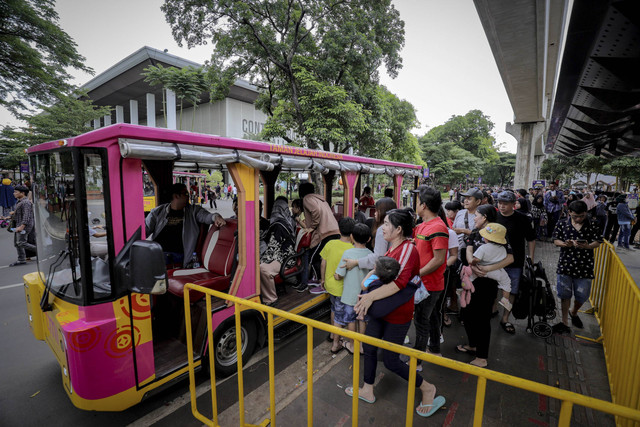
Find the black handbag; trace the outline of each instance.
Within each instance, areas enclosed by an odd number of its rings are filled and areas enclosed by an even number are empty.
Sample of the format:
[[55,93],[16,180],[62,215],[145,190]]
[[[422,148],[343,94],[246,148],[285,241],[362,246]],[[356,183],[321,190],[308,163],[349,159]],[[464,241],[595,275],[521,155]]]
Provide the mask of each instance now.
[[16,220],[12,218],[10,221],[8,226],[7,229],[8,232],[13,233],[13,229],[15,229],[17,224],[16,225]]

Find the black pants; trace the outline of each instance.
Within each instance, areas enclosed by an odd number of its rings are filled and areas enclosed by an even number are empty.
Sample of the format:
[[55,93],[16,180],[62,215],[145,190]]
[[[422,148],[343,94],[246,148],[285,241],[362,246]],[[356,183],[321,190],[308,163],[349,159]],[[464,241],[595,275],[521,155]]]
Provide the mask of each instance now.
[[552,236],[556,225],[559,220],[562,213],[562,211],[557,211],[555,212],[547,212],[548,219],[547,226],[547,236],[550,237]]
[[[402,345],[410,326],[411,321],[404,324],[392,324],[380,319],[370,318],[366,328],[365,334],[372,337],[379,338],[392,343]],[[377,362],[378,347],[363,344],[364,358],[364,383],[373,385],[375,381]],[[409,381],[409,366],[400,360],[399,355],[400,354],[384,350],[383,355],[384,366],[404,379]],[[424,379],[414,371],[416,378],[416,388],[420,387]]]
[[215,205],[215,209],[217,209],[217,204],[215,199],[211,198],[209,199],[210,207],[211,208],[213,208]]
[[316,280],[320,280],[322,276],[320,272],[322,259],[320,253],[328,241],[337,239],[341,238],[339,234],[335,234],[326,237],[315,247],[310,249],[311,254],[310,265],[311,269],[310,271],[311,277],[315,277]]
[[632,227],[630,237],[629,243],[630,245],[634,244],[635,238],[636,235],[640,228],[640,217],[636,222],[634,226]]
[[465,330],[468,338],[468,343],[470,347],[476,347],[476,354],[478,358],[487,359],[489,347],[491,331],[491,317],[493,304],[497,293],[497,282],[491,279],[479,277],[475,279],[473,283],[475,290],[471,297],[470,303],[461,311],[463,317]]
[[441,310],[441,298],[444,294],[444,291],[431,291],[429,295],[426,299],[415,305],[414,319],[414,323],[416,330],[416,339],[414,349],[424,352],[429,341],[429,350],[434,353],[440,353],[440,345],[441,319],[442,315]]
[[604,235],[604,239],[609,241],[610,243],[614,243],[616,239],[619,229],[619,225],[617,219],[617,215],[608,215],[608,220],[606,226]]

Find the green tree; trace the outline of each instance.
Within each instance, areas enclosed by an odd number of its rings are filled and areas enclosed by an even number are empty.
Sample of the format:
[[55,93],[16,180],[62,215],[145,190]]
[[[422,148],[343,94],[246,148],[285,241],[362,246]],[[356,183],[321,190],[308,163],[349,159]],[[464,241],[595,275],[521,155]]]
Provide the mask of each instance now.
[[575,157],[573,158],[561,155],[551,155],[543,161],[540,171],[541,176],[546,178],[546,180],[550,182],[561,181],[568,181],[578,173],[579,162]]
[[495,140],[491,134],[494,126],[489,117],[485,115],[479,110],[472,110],[463,116],[454,115],[446,122],[442,125],[431,128],[424,138],[424,141],[439,143],[444,143],[451,142],[488,163],[493,163],[499,160],[497,152]]
[[[178,68],[173,67],[165,68],[159,63],[157,66],[150,66],[144,69],[143,75],[148,83],[153,86],[161,85],[164,89],[168,89],[174,92],[179,102],[180,111],[178,128],[182,129],[183,106],[185,102],[190,103],[193,108],[191,131],[193,130],[195,122],[195,112],[197,108],[197,104],[201,97],[202,93],[208,91],[207,76],[205,71],[201,68],[190,67]],[[165,124],[167,120],[165,91],[163,90],[163,108]]]
[[605,158],[597,156],[590,154],[583,154],[578,156],[577,155],[578,165],[578,169],[580,173],[586,175],[587,181],[586,179],[587,185],[590,181],[591,174],[596,173],[595,180],[597,182],[597,176],[602,173],[604,167],[608,162]]
[[[312,148],[344,152],[360,137],[360,151],[365,143],[374,148],[378,141],[361,138],[366,129],[366,123],[378,114],[368,109],[367,101],[378,85],[378,71],[383,64],[391,76],[395,77],[401,66],[400,50],[404,43],[404,24],[390,0],[371,2],[365,0],[341,1],[319,0],[281,1],[251,0],[240,2],[230,0],[204,3],[181,0],[166,0],[162,8],[178,44],[186,43],[189,47],[212,42],[214,46],[213,58],[228,58],[227,62],[219,65],[217,72],[228,79],[230,75],[248,77],[262,92],[256,104],[268,115],[264,133],[269,137],[279,136],[291,143],[297,143]],[[289,134],[290,129],[294,131],[299,140]]]
[[0,151],[8,153],[8,156],[3,156],[1,162],[4,167],[12,167],[18,164],[20,160],[26,160],[24,149],[30,146],[45,142],[72,137],[92,130],[90,123],[95,119],[110,114],[111,108],[107,106],[100,107],[93,105],[92,101],[86,97],[86,92],[76,92],[70,95],[58,95],[53,105],[43,107],[41,112],[29,116],[23,115],[27,125],[19,128],[5,126],[0,133]]
[[509,184],[513,179],[515,172],[516,154],[507,152],[497,152],[499,159],[497,162],[487,165],[484,171],[485,182],[488,184],[498,185],[503,187]]
[[621,189],[627,189],[631,183],[640,183],[640,157],[617,157],[609,162],[608,164],[603,167],[603,172],[617,177],[621,182]]
[[67,69],[72,68],[93,74],[93,70],[83,64],[85,58],[77,52],[75,43],[71,37],[58,26],[58,15],[54,9],[55,2],[51,0],[5,0],[0,3],[0,106],[4,106],[13,114],[18,117],[26,110],[39,105],[48,105],[54,99],[71,90],[70,79]]
[[430,171],[433,176],[434,185],[443,184],[454,185],[460,183],[466,183],[468,174],[470,179],[475,180],[482,175],[485,162],[468,151],[458,146],[454,142],[434,143],[424,136],[419,140],[422,151],[423,161],[429,165]]

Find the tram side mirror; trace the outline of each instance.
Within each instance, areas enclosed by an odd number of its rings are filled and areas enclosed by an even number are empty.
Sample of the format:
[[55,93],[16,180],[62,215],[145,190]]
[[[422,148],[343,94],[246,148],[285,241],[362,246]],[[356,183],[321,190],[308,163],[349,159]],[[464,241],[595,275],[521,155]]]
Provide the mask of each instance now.
[[164,294],[167,289],[167,275],[163,251],[161,246],[156,242],[145,240],[139,240],[134,242],[131,248],[131,252],[129,266],[130,280],[128,288],[133,292],[144,294]]

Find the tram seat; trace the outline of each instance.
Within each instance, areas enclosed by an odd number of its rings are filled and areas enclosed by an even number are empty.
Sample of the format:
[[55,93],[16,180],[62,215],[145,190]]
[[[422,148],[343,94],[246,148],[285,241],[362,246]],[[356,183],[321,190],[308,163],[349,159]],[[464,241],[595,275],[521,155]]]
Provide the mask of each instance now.
[[[168,271],[169,281],[169,292],[179,297],[183,297],[184,286],[188,283],[193,283],[211,289],[219,291],[224,291],[228,289],[230,284],[234,253],[237,242],[234,234],[237,229],[237,219],[226,219],[227,224],[219,229],[214,226],[210,227],[201,248],[197,253],[202,263],[202,267],[191,269],[176,269]],[[190,291],[190,301],[195,302],[204,296],[201,292]]]
[[375,216],[376,208],[373,206],[369,206],[371,207],[367,207],[365,211],[365,216],[368,218],[372,218]]
[[[303,271],[303,261],[302,257],[307,250],[309,249],[311,241],[311,233],[307,233],[302,229],[298,229],[296,236],[295,249],[296,254],[287,259],[283,265],[281,266],[280,273],[274,277],[276,288],[279,294],[287,291],[284,288],[284,284],[286,280],[300,276]],[[294,258],[296,260],[294,266],[288,269],[284,269],[290,258]]]

